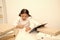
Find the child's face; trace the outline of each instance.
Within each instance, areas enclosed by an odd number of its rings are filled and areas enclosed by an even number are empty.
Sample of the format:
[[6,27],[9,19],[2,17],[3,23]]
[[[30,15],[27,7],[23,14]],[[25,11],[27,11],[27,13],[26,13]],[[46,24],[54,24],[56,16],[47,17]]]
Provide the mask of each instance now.
[[23,14],[21,14],[21,16],[22,20],[26,20],[29,16],[25,13]]

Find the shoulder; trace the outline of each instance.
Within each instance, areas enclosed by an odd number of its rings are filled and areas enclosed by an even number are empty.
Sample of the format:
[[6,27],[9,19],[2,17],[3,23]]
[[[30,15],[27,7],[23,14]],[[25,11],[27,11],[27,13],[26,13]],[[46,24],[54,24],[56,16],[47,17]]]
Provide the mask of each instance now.
[[17,20],[21,19],[21,17],[17,17]]
[[21,19],[21,17],[17,17],[16,21],[22,20]]

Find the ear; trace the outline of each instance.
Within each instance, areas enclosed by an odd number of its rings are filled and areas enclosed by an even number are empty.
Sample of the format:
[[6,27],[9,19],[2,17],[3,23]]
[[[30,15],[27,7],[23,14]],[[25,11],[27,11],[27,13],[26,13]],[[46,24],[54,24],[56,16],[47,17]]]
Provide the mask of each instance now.
[[21,16],[21,13],[19,13],[19,16]]

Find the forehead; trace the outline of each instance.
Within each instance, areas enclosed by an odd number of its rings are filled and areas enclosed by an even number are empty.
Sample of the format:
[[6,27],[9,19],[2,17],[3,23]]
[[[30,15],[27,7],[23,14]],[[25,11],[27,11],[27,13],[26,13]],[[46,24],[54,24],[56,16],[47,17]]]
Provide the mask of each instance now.
[[27,16],[29,14],[24,13],[20,15],[24,16]]

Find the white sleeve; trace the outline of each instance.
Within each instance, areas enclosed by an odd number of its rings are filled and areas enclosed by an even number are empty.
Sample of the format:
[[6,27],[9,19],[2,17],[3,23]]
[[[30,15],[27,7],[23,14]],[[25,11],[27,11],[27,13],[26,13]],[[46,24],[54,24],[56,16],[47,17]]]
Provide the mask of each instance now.
[[30,25],[31,29],[32,29],[37,26],[40,25],[38,22],[32,19],[30,21]]
[[15,27],[18,25],[20,18],[16,18],[18,19],[13,23],[14,28]]

